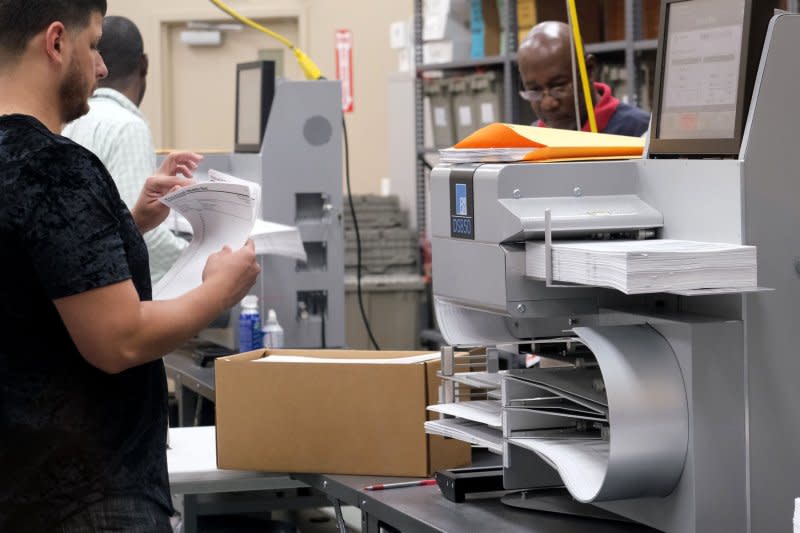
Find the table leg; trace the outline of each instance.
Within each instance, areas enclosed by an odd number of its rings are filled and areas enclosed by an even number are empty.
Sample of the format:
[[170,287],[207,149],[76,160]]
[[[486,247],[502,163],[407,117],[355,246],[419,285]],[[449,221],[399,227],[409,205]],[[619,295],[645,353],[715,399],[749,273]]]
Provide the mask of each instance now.
[[198,533],[197,495],[183,495],[183,501],[182,528],[182,533]]
[[362,533],[380,533],[381,530],[378,519],[372,515],[362,509]]
[[194,426],[195,414],[199,398],[197,393],[187,388],[180,383],[176,383],[176,388],[175,392],[178,405],[178,422],[180,427]]

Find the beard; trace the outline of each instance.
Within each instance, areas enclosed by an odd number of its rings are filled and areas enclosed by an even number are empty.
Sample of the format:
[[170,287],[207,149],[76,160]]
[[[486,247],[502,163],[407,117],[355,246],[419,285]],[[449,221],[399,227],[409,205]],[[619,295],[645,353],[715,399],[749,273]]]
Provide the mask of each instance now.
[[64,124],[71,122],[84,115],[89,112],[88,98],[92,95],[93,89],[90,82],[85,79],[81,67],[80,62],[73,58],[66,76],[59,88],[59,101],[61,105],[61,119]]

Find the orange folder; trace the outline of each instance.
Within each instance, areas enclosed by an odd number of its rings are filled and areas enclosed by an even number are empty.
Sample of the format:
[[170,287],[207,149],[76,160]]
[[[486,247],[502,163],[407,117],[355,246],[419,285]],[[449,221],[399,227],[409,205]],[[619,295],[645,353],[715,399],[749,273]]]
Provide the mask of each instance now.
[[520,160],[529,161],[550,161],[637,158],[643,155],[645,138],[616,135],[501,123],[493,123],[478,130],[455,145],[455,149],[483,151],[507,148],[523,149],[531,148]]

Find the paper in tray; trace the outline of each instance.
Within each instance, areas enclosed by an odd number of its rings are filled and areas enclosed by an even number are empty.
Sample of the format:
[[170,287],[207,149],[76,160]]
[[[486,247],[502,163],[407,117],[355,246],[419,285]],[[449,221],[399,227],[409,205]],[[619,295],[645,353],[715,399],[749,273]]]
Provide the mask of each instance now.
[[555,392],[559,396],[575,396],[590,402],[594,405],[608,407],[608,401],[604,390],[595,390],[595,383],[604,379],[599,368],[546,368],[544,369],[529,369],[522,371],[510,371],[508,375],[516,379],[529,382]]
[[470,401],[431,405],[426,408],[430,411],[437,412],[459,418],[473,421],[497,428],[502,428],[502,407],[500,402],[496,400],[480,400],[478,401]]
[[451,419],[425,421],[425,431],[429,434],[438,435],[485,447],[494,453],[502,454],[503,441],[502,432],[498,430],[477,422],[455,418]]

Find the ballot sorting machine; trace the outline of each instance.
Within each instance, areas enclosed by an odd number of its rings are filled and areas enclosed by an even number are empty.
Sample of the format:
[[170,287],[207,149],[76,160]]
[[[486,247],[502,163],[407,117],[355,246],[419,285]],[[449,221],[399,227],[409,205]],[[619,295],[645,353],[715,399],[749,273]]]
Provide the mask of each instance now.
[[[444,362],[447,401],[469,386],[499,400],[499,425],[463,425],[463,440],[481,443],[503,456],[503,488],[527,490],[527,500],[536,501],[536,489],[564,485],[576,502],[671,533],[788,531],[794,498],[800,495],[800,372],[798,310],[800,299],[800,175],[796,142],[800,112],[792,103],[800,91],[800,16],[770,13],[758,34],[758,8],[748,1],[667,0],[662,7],[662,37],[658,55],[660,92],[645,156],[642,160],[511,164],[438,165],[431,174],[433,287],[438,322],[445,339],[454,346],[487,346],[490,366],[521,351],[550,355],[567,365],[559,368],[508,368],[495,375],[472,371],[458,378],[451,359]],[[526,273],[526,242],[616,235],[755,245],[760,290],[724,294],[708,291],[627,295],[611,289],[583,286],[562,287],[551,280],[534,279]],[[732,98],[718,91],[719,73],[704,54],[736,63]],[[703,48],[679,48],[694,38],[706,43]],[[715,49],[742,44],[728,56]],[[698,100],[709,89],[713,103]],[[742,122],[727,132],[726,120]]]
[[[264,318],[268,309],[275,309],[278,320],[284,329],[284,346],[301,348],[340,347],[344,345],[344,237],[342,213],[342,122],[340,82],[324,80],[306,81],[275,80],[269,71],[270,61],[239,65],[237,83],[236,152],[220,154],[205,154],[199,173],[200,180],[207,169],[214,169],[261,184],[261,217],[268,221],[298,227],[308,259],[304,262],[277,256],[259,256],[262,272],[250,294],[258,295]],[[234,308],[228,316],[223,317],[201,333],[201,337],[236,350],[238,346],[238,308]]]

